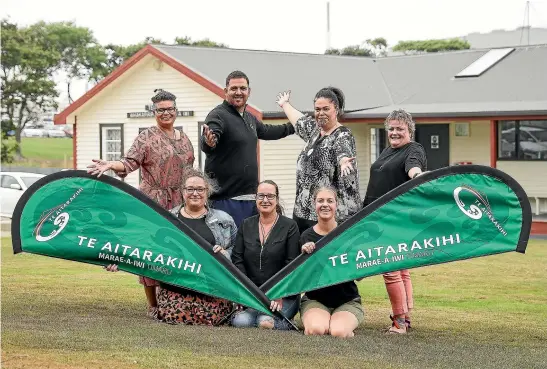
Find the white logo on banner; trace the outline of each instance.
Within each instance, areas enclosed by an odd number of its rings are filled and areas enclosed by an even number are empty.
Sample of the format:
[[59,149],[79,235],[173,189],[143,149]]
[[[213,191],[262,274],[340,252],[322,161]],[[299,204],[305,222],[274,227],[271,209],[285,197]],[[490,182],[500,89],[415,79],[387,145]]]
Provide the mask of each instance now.
[[58,235],[66,226],[70,217],[68,213],[65,212],[58,215],[53,222],[54,225],[58,226],[58,228],[54,230],[47,236],[40,236],[40,232],[43,222],[39,224],[36,230],[36,241],[43,242],[48,241],[52,239]]
[[467,210],[465,203],[460,199],[460,192],[466,191],[474,195],[477,199],[482,200],[482,196],[474,190],[468,187],[457,187],[453,192],[456,203],[461,211],[470,218],[476,220],[480,219],[483,215],[483,213],[479,207],[473,204],[470,205]]

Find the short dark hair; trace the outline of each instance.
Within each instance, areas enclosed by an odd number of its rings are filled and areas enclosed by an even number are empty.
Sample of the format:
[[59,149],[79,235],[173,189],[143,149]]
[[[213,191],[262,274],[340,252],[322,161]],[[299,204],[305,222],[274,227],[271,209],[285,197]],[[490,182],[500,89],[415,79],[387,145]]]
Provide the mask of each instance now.
[[262,184],[269,184],[274,186],[275,188],[276,195],[277,199],[276,211],[279,215],[283,215],[284,213],[284,209],[282,205],[280,204],[279,189],[278,185],[273,181],[271,180],[265,180],[261,182],[260,181],[259,186]]
[[247,82],[248,85],[251,85],[247,76],[244,72],[237,70],[232,72],[226,77],[226,86],[228,86],[230,81],[230,80],[235,79],[244,78]]
[[173,94],[169,92],[162,89],[155,89],[153,93],[157,93],[151,98],[151,100],[154,104],[154,109],[156,104],[162,101],[172,101],[174,106],[176,107],[176,96]]
[[314,102],[320,98],[325,98],[330,100],[335,106],[338,111],[338,117],[341,117],[343,114],[345,103],[345,97],[343,93],[340,89],[335,87],[329,86],[318,91],[314,98]]

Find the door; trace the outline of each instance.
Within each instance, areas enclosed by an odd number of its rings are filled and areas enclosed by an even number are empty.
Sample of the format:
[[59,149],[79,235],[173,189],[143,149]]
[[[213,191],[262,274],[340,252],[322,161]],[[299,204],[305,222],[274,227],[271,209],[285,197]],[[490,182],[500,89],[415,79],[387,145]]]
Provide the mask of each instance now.
[[424,148],[427,156],[427,170],[433,170],[449,166],[449,124],[416,124],[416,142],[420,143]]
[[[1,212],[3,216],[6,216],[11,218],[16,205],[23,192],[21,185],[14,176],[5,174],[0,176],[1,194]],[[11,188],[11,185],[17,185],[20,189]]]

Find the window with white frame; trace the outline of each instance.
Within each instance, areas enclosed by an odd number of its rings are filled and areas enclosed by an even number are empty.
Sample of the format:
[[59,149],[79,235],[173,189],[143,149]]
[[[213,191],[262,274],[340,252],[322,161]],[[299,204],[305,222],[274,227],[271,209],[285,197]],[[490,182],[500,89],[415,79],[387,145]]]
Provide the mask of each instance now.
[[[100,149],[101,159],[108,161],[120,160],[123,156],[123,124],[100,124]],[[114,171],[109,171],[105,173],[114,177]]]

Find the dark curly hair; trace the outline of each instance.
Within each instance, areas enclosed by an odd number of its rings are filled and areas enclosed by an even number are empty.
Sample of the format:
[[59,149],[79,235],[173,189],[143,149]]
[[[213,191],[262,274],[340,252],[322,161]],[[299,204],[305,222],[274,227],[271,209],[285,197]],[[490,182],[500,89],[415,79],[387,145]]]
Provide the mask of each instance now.
[[156,104],[163,101],[171,101],[173,102],[173,106],[176,107],[176,96],[173,94],[169,92],[162,89],[156,89],[155,88],[154,93],[156,93],[151,99],[154,105],[154,109],[156,108]]

